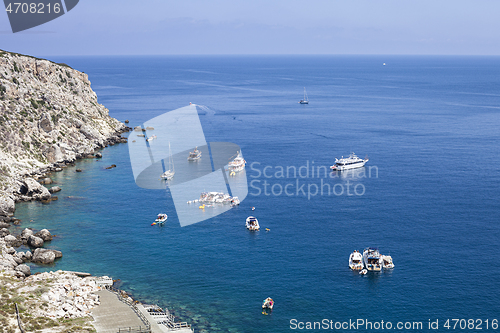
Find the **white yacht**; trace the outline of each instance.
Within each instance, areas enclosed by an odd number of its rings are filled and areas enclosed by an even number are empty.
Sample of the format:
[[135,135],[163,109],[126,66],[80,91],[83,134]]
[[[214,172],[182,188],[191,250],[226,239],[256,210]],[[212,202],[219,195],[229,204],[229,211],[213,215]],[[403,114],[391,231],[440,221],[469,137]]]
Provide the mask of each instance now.
[[198,202],[203,203],[207,203],[211,204],[216,203],[228,204],[232,203],[233,198],[228,194],[226,194],[222,192],[202,192],[198,201]]
[[246,220],[246,228],[251,231],[258,231],[260,228],[257,218],[253,217],[254,216],[249,216]]
[[239,172],[245,169],[245,166],[246,162],[243,158],[241,154],[241,152],[238,152],[236,157],[230,162],[229,162],[228,166],[229,166],[228,170],[230,173],[230,174],[234,172],[235,173]]
[[196,146],[194,150],[194,151],[190,153],[187,159],[190,161],[200,160],[202,152],[198,150]]
[[341,171],[346,170],[363,167],[368,161],[369,160],[368,158],[362,159],[357,156],[356,156],[354,152],[352,152],[348,158],[344,158],[343,155],[341,159],[335,159],[335,164],[329,167],[333,171]]
[[363,253],[363,263],[365,268],[369,271],[381,271],[382,267],[381,258],[380,259],[380,254],[377,248],[370,248],[372,247],[365,249]]
[[356,250],[350,254],[349,261],[349,267],[353,270],[362,270],[363,268],[363,259],[362,254],[358,251]]
[[388,255],[381,255],[381,259],[383,268],[386,269],[393,269],[394,267],[394,265],[392,257]]
[[170,146],[170,141],[169,143],[169,169],[164,172],[161,176],[162,179],[167,180],[172,180],[175,174],[175,171],[172,156]]

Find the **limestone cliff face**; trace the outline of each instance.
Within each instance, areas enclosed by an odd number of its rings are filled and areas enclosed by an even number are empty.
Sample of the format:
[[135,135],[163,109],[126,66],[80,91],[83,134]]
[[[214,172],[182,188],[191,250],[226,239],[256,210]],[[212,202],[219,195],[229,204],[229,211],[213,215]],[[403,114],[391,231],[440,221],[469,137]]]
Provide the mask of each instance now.
[[9,194],[17,191],[19,184],[19,176],[32,174],[35,170],[59,163],[69,163],[77,159],[93,153],[95,149],[103,147],[110,143],[121,142],[120,134],[126,130],[126,125],[109,116],[109,110],[99,103],[86,74],[73,69],[64,64],[58,64],[42,59],[21,55],[0,50],[0,191]]

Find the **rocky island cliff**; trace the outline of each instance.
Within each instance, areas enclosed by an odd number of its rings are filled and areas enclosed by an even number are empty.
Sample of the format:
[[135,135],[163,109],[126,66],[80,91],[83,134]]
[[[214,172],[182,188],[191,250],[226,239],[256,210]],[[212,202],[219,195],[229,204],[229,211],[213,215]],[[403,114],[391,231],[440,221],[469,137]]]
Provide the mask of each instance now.
[[109,110],[99,103],[87,75],[64,64],[59,64],[46,60],[0,50],[0,216],[11,216],[15,209],[14,203],[18,201],[50,199],[51,193],[36,181],[50,171],[56,171],[80,158],[94,157],[96,150],[118,142],[127,142],[119,135],[129,129],[123,123],[109,116]]

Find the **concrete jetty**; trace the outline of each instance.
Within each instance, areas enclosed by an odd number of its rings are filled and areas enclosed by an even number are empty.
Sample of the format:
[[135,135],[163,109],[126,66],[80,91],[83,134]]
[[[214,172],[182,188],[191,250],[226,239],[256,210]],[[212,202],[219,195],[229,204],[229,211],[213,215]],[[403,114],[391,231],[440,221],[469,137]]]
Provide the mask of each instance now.
[[155,319],[141,303],[134,304],[121,298],[118,294],[107,289],[104,289],[97,292],[100,301],[100,305],[93,309],[91,313],[94,320],[93,324],[98,333],[113,333],[122,332],[145,333],[170,333],[174,332],[179,333],[193,333],[192,329],[185,323],[173,323],[173,316],[169,327],[158,323]]
[[130,306],[119,300],[118,296],[113,292],[106,290],[102,290],[95,293],[99,295],[100,305],[93,309],[91,313],[94,320],[93,324],[98,333],[117,333],[119,329],[122,329],[126,327],[137,328],[141,327],[146,328],[146,326],[143,322]]

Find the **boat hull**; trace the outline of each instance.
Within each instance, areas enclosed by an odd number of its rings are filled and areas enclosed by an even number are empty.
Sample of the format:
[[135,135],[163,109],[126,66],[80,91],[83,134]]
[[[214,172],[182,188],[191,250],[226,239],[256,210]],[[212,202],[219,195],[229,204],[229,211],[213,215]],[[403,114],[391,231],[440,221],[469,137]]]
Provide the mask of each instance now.
[[366,159],[361,162],[353,164],[347,165],[334,165],[329,168],[333,171],[342,171],[359,168],[363,167],[368,161],[368,159]]

